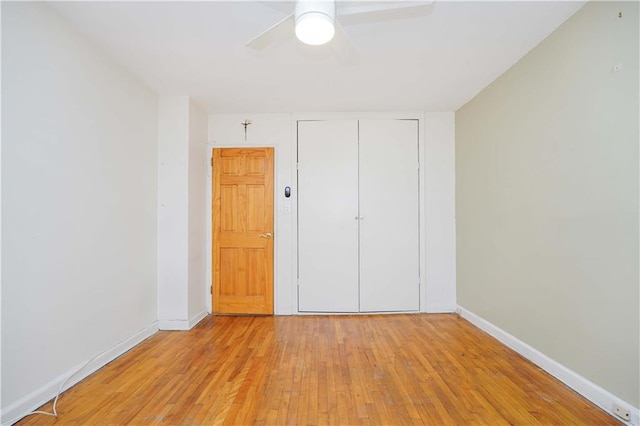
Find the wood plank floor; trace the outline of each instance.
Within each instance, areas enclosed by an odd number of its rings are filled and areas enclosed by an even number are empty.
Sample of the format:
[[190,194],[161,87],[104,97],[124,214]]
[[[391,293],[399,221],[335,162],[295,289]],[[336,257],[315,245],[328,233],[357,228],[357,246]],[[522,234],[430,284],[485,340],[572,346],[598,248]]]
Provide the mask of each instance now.
[[[456,315],[381,315],[364,316],[208,317],[190,332],[159,332],[63,394],[58,403],[59,419],[38,415],[26,418],[20,424],[65,424],[288,425],[340,424],[344,425],[477,424],[495,425],[510,424],[576,424],[603,425],[620,423],[511,350]],[[49,411],[50,403],[41,408]]]

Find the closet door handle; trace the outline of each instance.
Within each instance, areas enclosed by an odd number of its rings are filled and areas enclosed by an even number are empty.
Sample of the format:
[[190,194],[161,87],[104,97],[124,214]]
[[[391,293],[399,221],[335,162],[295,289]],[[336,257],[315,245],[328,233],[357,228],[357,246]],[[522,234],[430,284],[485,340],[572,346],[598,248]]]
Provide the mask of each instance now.
[[272,234],[268,232],[267,233],[261,234],[260,237],[263,238],[270,239],[272,238]]
[[355,220],[362,220],[365,218],[362,216],[357,216],[356,215]]

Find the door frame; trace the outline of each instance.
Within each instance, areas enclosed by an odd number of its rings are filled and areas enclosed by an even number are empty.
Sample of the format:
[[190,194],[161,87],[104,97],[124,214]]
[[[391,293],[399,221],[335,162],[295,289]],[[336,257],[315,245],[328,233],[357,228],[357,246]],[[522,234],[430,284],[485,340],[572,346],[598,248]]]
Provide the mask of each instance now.
[[213,314],[213,221],[213,165],[212,163],[213,149],[238,148],[273,148],[274,177],[273,206],[273,229],[274,227],[273,249],[273,315],[277,315],[276,309],[277,303],[277,285],[278,273],[277,269],[279,248],[278,250],[278,207],[277,203],[278,197],[277,175],[278,153],[278,147],[274,145],[265,145],[248,143],[246,144],[217,144],[210,141],[207,145],[207,166],[206,204],[207,202],[206,211],[207,218],[206,222],[207,242],[206,251],[207,259],[206,263],[207,267],[206,275],[207,283],[205,291],[206,309],[209,314]]

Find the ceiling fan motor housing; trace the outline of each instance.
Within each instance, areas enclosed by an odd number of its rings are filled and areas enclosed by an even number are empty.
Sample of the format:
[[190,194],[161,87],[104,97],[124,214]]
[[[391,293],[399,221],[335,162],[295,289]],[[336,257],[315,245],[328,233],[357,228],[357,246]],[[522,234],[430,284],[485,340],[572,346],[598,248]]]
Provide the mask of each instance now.
[[335,17],[335,0],[299,0],[296,2],[295,15],[295,27],[296,35],[302,42],[312,45],[318,45],[323,44],[329,41],[333,38],[335,31],[334,25]]

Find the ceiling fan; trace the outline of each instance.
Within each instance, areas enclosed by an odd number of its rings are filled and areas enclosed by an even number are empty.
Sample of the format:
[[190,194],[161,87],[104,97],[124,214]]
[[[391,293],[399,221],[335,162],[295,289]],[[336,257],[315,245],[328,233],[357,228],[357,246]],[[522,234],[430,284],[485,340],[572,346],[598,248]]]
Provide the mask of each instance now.
[[281,20],[246,43],[248,47],[258,50],[263,49],[272,44],[290,39],[294,34],[302,42],[309,45],[321,45],[331,41],[334,48],[340,56],[344,57],[355,54],[355,48],[341,25],[364,24],[410,18],[429,14],[434,0],[390,1],[367,1],[303,0],[296,0],[286,4],[288,15]]

